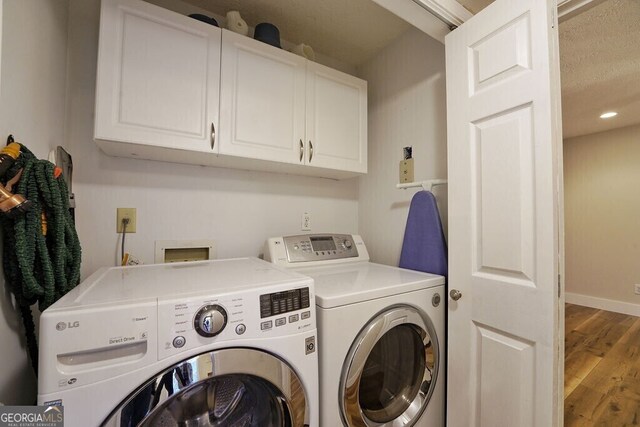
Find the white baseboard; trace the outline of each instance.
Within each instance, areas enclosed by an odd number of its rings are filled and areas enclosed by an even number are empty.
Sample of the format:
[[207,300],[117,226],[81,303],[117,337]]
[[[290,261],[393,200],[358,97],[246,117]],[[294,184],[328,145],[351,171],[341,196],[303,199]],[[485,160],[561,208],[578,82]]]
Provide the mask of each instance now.
[[640,316],[640,304],[635,304],[614,300],[596,297],[580,294],[565,292],[565,302],[567,303],[590,307],[613,312],[636,316]]

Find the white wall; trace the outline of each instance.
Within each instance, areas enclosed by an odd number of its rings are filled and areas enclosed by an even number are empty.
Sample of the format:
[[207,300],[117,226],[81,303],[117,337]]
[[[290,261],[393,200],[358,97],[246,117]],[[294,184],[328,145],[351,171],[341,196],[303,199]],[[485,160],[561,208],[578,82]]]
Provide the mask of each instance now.
[[165,163],[109,157],[100,152],[93,141],[94,97],[98,36],[99,0],[70,0],[69,21],[69,80],[66,138],[74,161],[74,191],[77,202],[77,226],[83,247],[83,278],[100,267],[114,264],[119,240],[116,231],[116,207],[137,207],[137,234],[126,235],[127,249],[146,263],[153,262],[154,241],[160,239],[190,239],[209,238],[216,240],[219,258],[259,255],[266,237],[300,232],[301,214],[306,211],[312,214],[312,232],[358,232],[358,180],[336,181],[324,179]]
[[[45,1],[31,0],[1,2],[2,35],[0,53],[1,60],[0,79],[0,136],[3,145],[8,134],[12,132],[18,141],[28,146],[36,155],[46,158],[49,149],[63,142],[67,46],[67,0]],[[0,371],[0,402],[7,404],[35,404],[36,383],[25,349],[21,319],[13,307],[12,298],[4,286],[4,278],[0,276],[2,291],[0,295],[0,360],[2,364]]]
[[[640,295],[635,295],[633,285],[640,282],[640,125],[628,127],[564,140],[564,150],[566,273],[566,292],[638,305],[630,311],[640,316]],[[595,300],[581,299],[582,304],[591,304]],[[612,308],[625,307],[618,304],[610,304]]]
[[[446,107],[444,46],[418,30],[412,29],[363,66],[359,75],[369,82],[369,118],[368,174],[360,180],[359,213],[359,226],[360,232],[368,246],[373,261],[398,266],[410,200],[417,190],[400,190],[395,187],[399,179],[399,164],[404,146],[412,146],[415,166],[415,180],[446,178]],[[434,191],[439,205],[441,217],[446,231],[446,187],[437,187]]]

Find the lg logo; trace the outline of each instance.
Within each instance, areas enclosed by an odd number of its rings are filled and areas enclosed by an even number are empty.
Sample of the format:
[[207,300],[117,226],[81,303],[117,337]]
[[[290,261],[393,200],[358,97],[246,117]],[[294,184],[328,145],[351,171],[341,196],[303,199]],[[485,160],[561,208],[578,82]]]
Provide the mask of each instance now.
[[79,327],[80,324],[79,321],[74,321],[76,322],[60,322],[56,324],[56,328],[58,331],[62,331],[68,328],[75,328]]

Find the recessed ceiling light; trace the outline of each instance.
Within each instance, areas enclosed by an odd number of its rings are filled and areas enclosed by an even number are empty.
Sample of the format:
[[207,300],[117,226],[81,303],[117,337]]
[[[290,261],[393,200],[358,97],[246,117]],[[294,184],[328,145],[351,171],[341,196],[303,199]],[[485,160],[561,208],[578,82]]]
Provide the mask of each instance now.
[[605,119],[611,118],[616,116],[619,113],[611,111],[613,112],[607,112],[600,115],[600,118]]

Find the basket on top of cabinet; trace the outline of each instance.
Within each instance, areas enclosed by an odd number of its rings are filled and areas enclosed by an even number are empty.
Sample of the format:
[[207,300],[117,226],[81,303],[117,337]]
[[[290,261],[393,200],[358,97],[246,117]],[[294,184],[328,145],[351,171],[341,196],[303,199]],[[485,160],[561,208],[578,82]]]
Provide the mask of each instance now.
[[102,0],[96,98],[95,139],[100,148],[108,155],[174,162],[289,173],[343,179],[367,173],[367,82],[252,39],[190,18],[139,0]]

